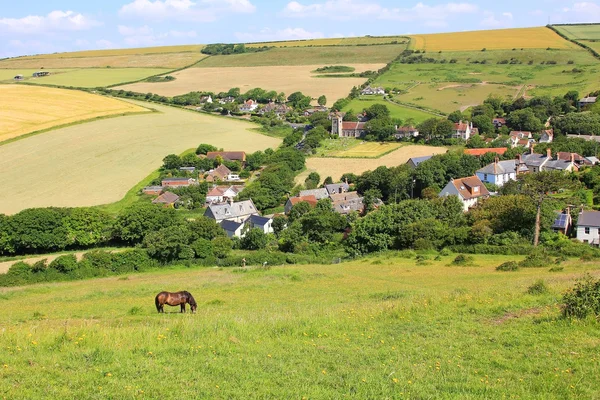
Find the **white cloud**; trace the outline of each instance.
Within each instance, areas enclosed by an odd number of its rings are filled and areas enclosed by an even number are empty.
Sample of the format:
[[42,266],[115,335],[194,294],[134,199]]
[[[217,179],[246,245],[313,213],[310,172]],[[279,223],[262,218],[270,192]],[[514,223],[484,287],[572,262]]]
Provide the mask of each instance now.
[[507,19],[512,20],[513,18],[513,14],[509,12],[504,12],[503,14],[502,12],[502,16],[506,17]]
[[167,32],[155,33],[153,29],[146,25],[139,27],[132,27],[121,25],[118,26],[118,31],[124,38],[124,42],[129,46],[153,46],[166,44],[172,38],[182,39],[183,38],[196,38],[198,34],[194,31],[182,31],[172,30]]
[[140,18],[148,20],[172,20],[202,22],[210,22],[216,20],[220,15],[228,13],[253,13],[257,8],[248,0],[200,0],[196,2],[189,0],[134,0],[133,2],[123,5],[119,11],[119,15],[124,18]]
[[445,26],[448,20],[460,15],[476,13],[480,8],[475,4],[469,3],[449,3],[431,6],[420,2],[412,7],[399,7],[387,8],[375,3],[358,0],[328,0],[322,3],[302,4],[297,1],[290,1],[281,13],[283,16],[299,18],[306,17],[326,17],[331,19],[340,20],[367,18],[401,21],[401,22],[420,21],[429,26]]
[[600,6],[594,2],[579,2],[574,4],[570,7],[566,7],[562,10],[563,14],[560,18],[567,22],[597,22],[600,18]]
[[269,28],[265,28],[256,32],[236,32],[235,36],[239,41],[244,42],[280,41],[283,40],[295,40],[314,39],[323,38],[326,36],[321,32],[314,32],[308,31],[302,28],[287,28],[279,30],[273,30]]
[[0,18],[0,31],[23,34],[33,34],[50,33],[70,31],[78,31],[87,30],[100,25],[101,23],[85,16],[83,14],[72,11],[63,11],[58,10],[50,12],[47,16],[30,15],[22,18]]
[[497,17],[495,13],[488,11],[483,12],[483,17],[480,22],[480,26],[487,28],[507,28],[512,26],[513,17],[512,13],[506,12],[502,13]]
[[111,41],[103,39],[99,40],[98,40],[95,42],[96,46],[100,49],[113,49],[117,47],[111,42]]

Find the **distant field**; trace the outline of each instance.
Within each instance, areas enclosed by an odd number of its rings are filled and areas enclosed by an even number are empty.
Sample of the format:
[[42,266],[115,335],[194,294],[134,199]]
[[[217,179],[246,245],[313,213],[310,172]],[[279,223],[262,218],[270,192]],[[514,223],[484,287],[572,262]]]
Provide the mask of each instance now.
[[449,113],[459,109],[463,110],[467,107],[482,104],[485,99],[492,95],[498,96],[508,100],[513,100],[521,88],[502,85],[453,83],[448,82],[439,84],[435,83],[425,84],[421,84],[414,87],[407,93],[395,96],[395,99],[401,102],[415,104],[435,110],[439,110],[445,113]]
[[[149,111],[145,108],[123,101],[79,91],[24,85],[0,85],[0,142],[18,137],[32,132],[99,117]],[[7,172],[4,166],[1,170],[3,174]],[[4,149],[0,146],[0,151]]]
[[[143,82],[118,87],[118,89],[130,90],[143,93],[151,92],[166,96],[172,96],[187,93],[191,91],[204,91],[223,92],[237,86],[243,92],[259,87],[268,90],[282,91],[288,95],[294,92],[299,91],[316,99],[323,94],[327,97],[328,103],[331,104],[340,98],[346,97],[353,86],[359,86],[365,82],[367,78],[343,78],[327,77],[323,79],[310,72],[324,65],[307,65],[305,66],[250,67],[212,68],[190,68],[170,74],[177,79],[173,81],[157,83]],[[376,70],[382,68],[385,64],[348,64],[360,72],[367,70]]]
[[167,73],[169,69],[145,68],[92,68],[88,69],[72,69],[60,71],[56,71],[50,70],[52,74],[46,77],[34,78],[29,75],[26,80],[27,82],[42,85],[56,85],[88,88],[103,87],[143,79],[155,75]]
[[390,114],[392,118],[400,119],[406,122],[412,120],[415,125],[434,116],[430,114],[419,110],[400,106],[382,99],[381,96],[364,96],[358,99],[354,99],[341,111],[348,111],[352,110],[353,112],[357,113],[375,104],[383,104],[390,110]]
[[363,37],[328,38],[324,39],[303,40],[291,41],[266,42],[258,43],[247,43],[245,47],[260,47],[264,46],[287,47],[327,46],[339,46],[358,45],[389,44],[393,44],[405,42],[408,43],[409,38],[404,36],[365,36]]
[[272,49],[264,52],[209,57],[197,65],[202,68],[221,67],[279,66],[319,65],[321,66],[339,64],[387,64],[398,56],[402,51],[406,49],[406,45],[357,46],[313,47],[281,48]]
[[0,68],[30,68],[35,69],[44,68],[44,69],[55,68],[165,68],[175,69],[191,65],[206,57],[206,55],[196,52],[178,53],[119,54],[100,56],[68,56],[72,53],[67,53],[62,57],[56,57],[53,55],[34,57],[24,57],[4,60],[0,62]]
[[580,40],[580,42],[595,50],[596,52],[600,53],[600,40],[596,40],[592,41],[588,40]]
[[[360,142],[354,139],[341,138],[334,141],[342,142],[338,149],[326,151],[323,155],[319,154],[319,156],[329,157],[350,158],[376,158],[395,150],[403,146],[403,143],[392,143],[370,142]],[[359,144],[355,146],[351,145],[345,150],[344,146],[353,142],[358,142]]]
[[544,49],[548,47],[559,49],[575,48],[575,45],[562,38],[551,30],[545,27],[539,27],[535,28],[525,28],[446,33],[439,34],[417,35],[411,35],[415,42],[410,45],[416,50],[426,50],[427,52],[442,51],[465,51],[487,49],[501,49],[524,48]]
[[296,178],[296,182],[301,184],[311,172],[317,172],[323,178],[331,176],[334,181],[339,180],[344,173],[351,172],[357,174],[361,174],[366,171],[373,170],[382,165],[390,167],[400,165],[406,163],[409,158],[429,155],[442,154],[446,152],[448,148],[416,145],[412,145],[402,147],[393,152],[376,159],[353,158],[335,158],[331,157],[327,158],[315,157],[308,158],[306,164],[307,169]]
[[[25,80],[33,80],[32,75],[35,72],[40,70],[38,69],[29,69],[20,68],[16,69],[0,69],[0,82],[8,83],[9,82],[14,82],[14,77],[17,75],[23,75]],[[73,71],[69,69],[51,69],[50,72],[53,73],[65,73]]]
[[483,52],[479,50],[473,51],[455,51],[427,52],[422,56],[436,60],[441,64],[449,64],[452,59],[459,64],[477,65],[484,61],[488,65],[495,65],[506,60],[509,67],[511,61],[516,60],[522,65],[529,66],[530,61],[533,66],[545,64],[549,62],[558,65],[569,65],[573,63],[577,65],[584,65],[597,64],[598,60],[586,50],[579,47],[571,49],[535,49],[519,48],[504,50],[487,50]]
[[[121,199],[127,191],[160,166],[163,158],[170,153],[178,154],[201,143],[209,143],[227,150],[242,150],[249,152],[278,146],[281,140],[258,134],[252,130],[256,125],[237,120],[215,117],[193,112],[152,104],[160,113],[128,116],[101,120],[59,129],[0,146],[0,168],[4,182],[10,182],[10,189],[0,192],[0,213],[12,214],[26,208],[54,206],[89,206],[110,203]],[[31,105],[30,109],[40,110],[40,104],[47,103],[53,96],[47,96],[44,101]]]
[[595,24],[593,25],[554,25],[553,27],[560,31],[568,37],[572,39],[578,40],[585,39],[596,39],[600,40],[600,24]]

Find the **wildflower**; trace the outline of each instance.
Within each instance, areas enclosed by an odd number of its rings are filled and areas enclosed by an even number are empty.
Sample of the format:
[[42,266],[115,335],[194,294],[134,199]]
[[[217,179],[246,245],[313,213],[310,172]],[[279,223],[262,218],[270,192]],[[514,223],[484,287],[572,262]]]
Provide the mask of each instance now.
[[272,358],[271,354],[268,354],[267,356],[268,358]]
[[398,383],[399,380],[397,378],[393,378],[392,380],[394,383]]
[[104,375],[107,377],[112,377],[112,374],[109,372]]
[[362,382],[366,382],[366,378],[365,380],[363,377]]
[[409,379],[408,384],[412,384],[412,381],[410,380]]
[[322,374],[325,375],[327,374],[326,370],[322,370]]
[[3,368],[8,368],[8,366],[9,365],[5,364],[4,363]]
[[150,351],[146,354],[150,355],[153,355],[153,352]]
[[30,342],[33,344],[31,345],[35,345],[39,344],[35,341]]

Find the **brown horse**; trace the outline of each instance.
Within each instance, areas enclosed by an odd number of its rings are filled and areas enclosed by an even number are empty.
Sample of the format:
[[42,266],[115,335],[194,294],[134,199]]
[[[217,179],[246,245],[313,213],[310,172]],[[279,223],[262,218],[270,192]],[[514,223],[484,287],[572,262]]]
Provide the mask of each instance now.
[[181,309],[181,313],[185,313],[186,309],[185,305],[186,303],[190,304],[191,313],[195,313],[197,307],[197,303],[193,297],[189,292],[185,291],[178,292],[174,293],[163,291],[158,294],[155,298],[155,303],[158,313],[164,313],[164,305],[175,306],[180,305]]

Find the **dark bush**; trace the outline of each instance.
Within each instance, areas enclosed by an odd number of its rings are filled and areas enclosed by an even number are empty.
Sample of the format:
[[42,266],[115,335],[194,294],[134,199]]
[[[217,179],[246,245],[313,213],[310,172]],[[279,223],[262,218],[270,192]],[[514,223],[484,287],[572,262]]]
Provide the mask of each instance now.
[[451,265],[458,266],[465,266],[472,265],[474,261],[474,257],[469,255],[461,254],[459,254],[451,263]]
[[67,254],[69,255],[64,255],[60,256],[55,259],[49,264],[49,268],[56,270],[64,274],[70,273],[78,268],[78,264],[77,261],[76,256],[72,254]]
[[544,281],[540,279],[535,282],[535,283],[528,287],[527,292],[528,294],[535,295],[540,295],[548,292],[549,291],[547,286],[545,282]]
[[517,271],[519,268],[518,263],[514,261],[510,261],[502,264],[497,267],[496,268],[497,271]]
[[519,263],[519,267],[526,268],[541,268],[546,267],[553,264],[553,260],[551,259],[549,255],[542,252],[537,252],[529,255],[522,261]]
[[563,297],[564,306],[563,307],[563,316],[568,317],[584,318],[589,315],[600,316],[600,280],[595,280],[591,275],[587,275],[581,279],[578,280],[574,287],[565,293]]

